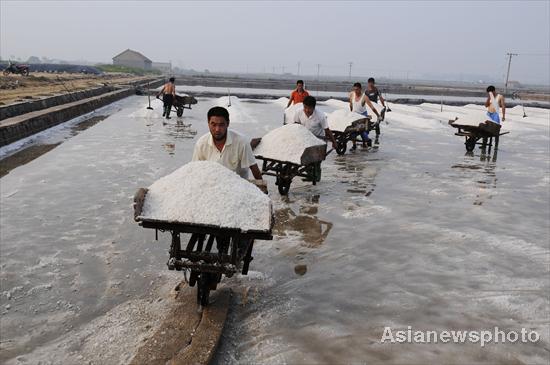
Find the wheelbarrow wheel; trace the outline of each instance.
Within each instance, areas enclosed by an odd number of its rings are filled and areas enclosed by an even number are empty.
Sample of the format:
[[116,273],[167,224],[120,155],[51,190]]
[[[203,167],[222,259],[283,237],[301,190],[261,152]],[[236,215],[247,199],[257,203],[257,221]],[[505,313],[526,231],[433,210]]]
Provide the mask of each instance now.
[[203,307],[207,306],[209,302],[210,280],[210,274],[205,272],[201,272],[198,280],[197,293],[197,303]]
[[177,110],[176,115],[177,113],[177,117],[181,117],[183,115],[184,109],[183,107],[178,107]]
[[278,190],[281,195],[288,195],[291,183],[291,180],[279,180],[278,186]]
[[471,136],[467,138],[465,144],[466,149],[468,152],[472,152],[475,148],[476,142],[476,138],[472,136]]
[[345,142],[338,142],[336,146],[336,151],[338,155],[344,155],[347,149],[347,143]]

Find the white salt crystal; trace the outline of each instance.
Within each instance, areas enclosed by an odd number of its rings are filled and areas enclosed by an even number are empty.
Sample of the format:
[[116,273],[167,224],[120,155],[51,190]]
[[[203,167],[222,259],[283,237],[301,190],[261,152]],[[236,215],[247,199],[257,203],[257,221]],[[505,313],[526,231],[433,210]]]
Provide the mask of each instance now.
[[224,228],[239,228],[244,231],[253,230],[266,231],[270,230],[271,220],[271,200],[255,186],[235,173],[216,162],[206,161],[196,161],[187,164],[170,174],[158,180],[150,186],[145,199],[141,217],[143,219],[194,224],[212,225]]
[[297,164],[301,164],[301,157],[307,147],[322,145],[326,143],[316,137],[306,128],[300,124],[291,123],[273,130],[268,133],[262,138],[260,143],[254,151],[254,155],[281,161],[289,162]]
[[366,118],[366,117],[358,113],[343,109],[339,109],[327,114],[327,120],[330,130],[335,131],[343,132],[347,127],[351,126],[353,122]]

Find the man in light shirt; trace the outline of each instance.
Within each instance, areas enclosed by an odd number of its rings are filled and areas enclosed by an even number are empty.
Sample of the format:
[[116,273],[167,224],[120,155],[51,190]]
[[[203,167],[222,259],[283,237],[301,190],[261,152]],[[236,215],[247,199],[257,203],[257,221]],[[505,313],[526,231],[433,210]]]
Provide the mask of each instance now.
[[226,108],[217,106],[210,109],[207,115],[209,130],[210,132],[199,138],[195,145],[192,161],[213,161],[217,162],[240,175],[241,177],[247,178],[249,168],[256,180],[262,180],[262,175],[258,167],[250,145],[247,140],[237,133],[228,129],[229,123],[229,114]]
[[316,103],[316,99],[310,95],[303,99],[303,109],[296,112],[294,119],[294,123],[302,124],[317,137],[321,139],[329,139],[332,143],[333,148],[336,148],[336,142],[334,137],[328,126],[327,118],[325,114],[315,109]]

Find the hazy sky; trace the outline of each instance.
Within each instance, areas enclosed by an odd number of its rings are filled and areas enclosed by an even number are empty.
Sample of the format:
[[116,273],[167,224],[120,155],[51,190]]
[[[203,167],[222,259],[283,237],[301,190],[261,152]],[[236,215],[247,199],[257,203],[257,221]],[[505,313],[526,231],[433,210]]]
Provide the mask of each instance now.
[[322,74],[348,75],[348,62],[353,62],[352,74],[404,77],[408,70],[411,78],[424,73],[451,74],[480,74],[502,79],[505,74],[507,61],[505,54],[510,51],[521,54],[513,58],[511,79],[523,82],[550,83],[550,0],[536,1],[462,1],[458,2],[436,1],[363,1],[310,1],[302,2],[232,1],[212,2],[162,1],[18,1],[0,0],[0,54],[4,59],[14,55],[25,60],[31,55],[70,60],[86,59],[91,61],[110,62],[112,57],[127,48],[138,50],[155,61],[172,61],[175,66],[200,70],[246,72],[283,71],[296,73],[300,61],[300,74],[316,74],[318,63]]

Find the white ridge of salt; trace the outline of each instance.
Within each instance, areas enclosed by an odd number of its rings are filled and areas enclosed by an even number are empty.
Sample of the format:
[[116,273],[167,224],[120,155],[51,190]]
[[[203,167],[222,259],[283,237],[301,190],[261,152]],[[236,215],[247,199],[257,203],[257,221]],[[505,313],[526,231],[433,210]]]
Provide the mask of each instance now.
[[257,187],[217,162],[205,161],[198,161],[188,163],[170,174],[156,181],[150,186],[146,195],[142,212],[140,218],[150,220],[218,226],[224,228],[239,228],[244,231],[254,230],[261,231],[269,231],[271,222],[271,201],[269,197],[260,191]]
[[343,109],[339,109],[327,114],[327,120],[330,130],[335,131],[344,132],[346,128],[352,125],[352,123],[358,120],[365,119],[365,116],[358,113]]
[[297,164],[301,164],[301,158],[306,148],[319,145],[323,145],[326,143],[316,137],[305,127],[300,124],[291,123],[271,131],[264,136],[259,144],[254,151],[255,155],[280,161],[289,162]]

